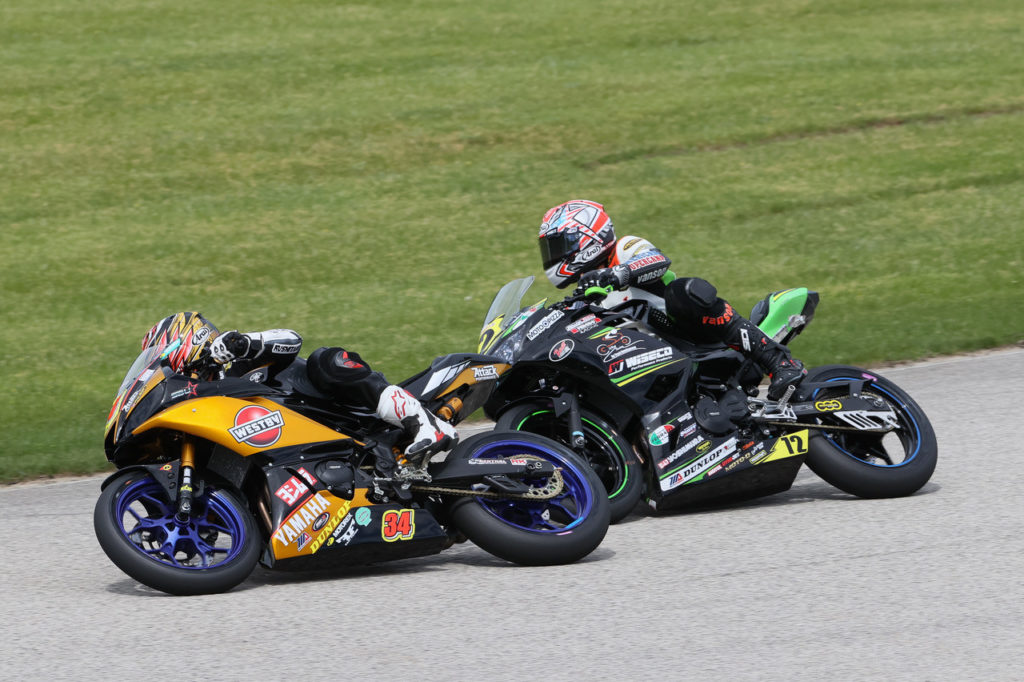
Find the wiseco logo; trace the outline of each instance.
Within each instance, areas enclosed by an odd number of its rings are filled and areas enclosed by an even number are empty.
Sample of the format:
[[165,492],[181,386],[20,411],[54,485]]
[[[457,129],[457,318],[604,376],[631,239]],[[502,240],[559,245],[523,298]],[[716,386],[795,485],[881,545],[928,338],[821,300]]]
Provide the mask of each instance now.
[[282,415],[280,411],[270,411],[263,407],[253,405],[241,409],[236,415],[234,420],[235,426],[227,430],[238,443],[245,443],[255,447],[266,447],[275,443],[280,438],[284,424]]

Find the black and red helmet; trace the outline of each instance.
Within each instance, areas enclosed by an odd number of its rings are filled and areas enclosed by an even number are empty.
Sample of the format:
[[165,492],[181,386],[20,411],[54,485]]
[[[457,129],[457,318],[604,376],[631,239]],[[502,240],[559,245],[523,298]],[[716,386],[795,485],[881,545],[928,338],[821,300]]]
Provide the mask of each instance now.
[[601,204],[585,200],[571,200],[547,210],[540,228],[539,238],[542,261],[546,276],[557,287],[562,288],[578,280],[582,273],[600,266],[614,247],[616,239],[612,222]]

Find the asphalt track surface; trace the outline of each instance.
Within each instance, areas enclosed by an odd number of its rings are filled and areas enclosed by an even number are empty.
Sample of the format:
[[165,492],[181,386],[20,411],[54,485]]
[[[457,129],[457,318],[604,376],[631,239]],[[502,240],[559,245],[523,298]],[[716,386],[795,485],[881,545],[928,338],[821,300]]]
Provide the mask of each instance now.
[[1024,403],[1024,349],[1012,349],[882,370],[922,404],[938,432],[940,460],[932,480],[914,497],[865,501],[845,495],[804,469],[789,492],[745,504],[669,516],[653,516],[640,509],[610,531],[601,547],[577,565],[526,569],[503,563],[467,542],[439,555],[337,573],[285,574],[260,569],[231,593],[201,597],[169,597],[133,582],[105,557],[93,536],[92,511],[102,476],[0,488],[0,544],[4,551],[0,576],[0,679],[371,680],[650,680],[1024,680],[1024,557],[1021,407]]

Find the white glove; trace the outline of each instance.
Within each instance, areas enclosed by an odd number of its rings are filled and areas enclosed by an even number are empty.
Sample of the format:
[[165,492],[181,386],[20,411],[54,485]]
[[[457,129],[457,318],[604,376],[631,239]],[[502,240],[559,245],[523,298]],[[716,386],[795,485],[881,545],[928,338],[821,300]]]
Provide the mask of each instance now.
[[219,334],[210,345],[210,353],[213,360],[217,363],[223,365],[231,362],[237,358],[246,356],[251,346],[251,339],[245,334],[239,333],[236,329]]

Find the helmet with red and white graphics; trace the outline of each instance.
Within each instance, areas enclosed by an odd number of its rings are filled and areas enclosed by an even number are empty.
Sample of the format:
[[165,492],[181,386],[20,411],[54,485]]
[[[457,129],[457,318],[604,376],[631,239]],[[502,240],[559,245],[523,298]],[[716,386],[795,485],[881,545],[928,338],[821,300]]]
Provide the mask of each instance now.
[[586,200],[571,200],[552,208],[545,214],[539,233],[539,238],[542,261],[546,276],[556,287],[563,288],[578,280],[582,273],[602,266],[613,249],[616,241],[612,222],[601,204]]

